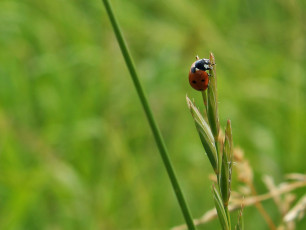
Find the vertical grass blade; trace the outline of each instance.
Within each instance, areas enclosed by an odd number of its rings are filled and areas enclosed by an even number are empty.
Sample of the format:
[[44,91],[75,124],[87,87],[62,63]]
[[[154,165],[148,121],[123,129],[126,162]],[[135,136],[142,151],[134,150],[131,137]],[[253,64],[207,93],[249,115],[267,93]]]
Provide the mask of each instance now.
[[223,202],[218,190],[214,185],[213,187],[213,195],[215,206],[217,211],[218,217],[219,220],[223,230],[230,230],[230,226],[228,220],[227,214],[225,208],[224,210]]
[[191,216],[179,185],[173,168],[168,155],[166,147],[163,140],[148,103],[141,85],[133,63],[130,55],[117,22],[112,10],[111,6],[108,0],[102,0],[113,28],[116,37],[125,61],[131,76],[139,98],[141,102],[147,118],[155,139],[157,145],[162,159],[178,201],[182,212],[189,230],[196,230],[192,220]]
[[210,61],[211,65],[213,68],[209,71],[210,75],[210,80],[209,85],[207,91],[207,113],[209,122],[216,142],[218,141],[219,132],[220,128],[218,113],[217,97],[216,74],[216,70],[215,59],[212,53],[210,55]]

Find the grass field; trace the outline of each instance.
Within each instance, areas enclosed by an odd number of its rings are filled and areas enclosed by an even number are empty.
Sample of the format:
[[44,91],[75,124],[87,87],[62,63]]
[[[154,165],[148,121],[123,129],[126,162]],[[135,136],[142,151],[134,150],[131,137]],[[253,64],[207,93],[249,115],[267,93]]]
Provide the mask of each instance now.
[[[101,1],[77,1],[1,0],[0,6],[0,229],[9,230],[63,229],[146,230],[168,229],[184,221],[146,119]],[[261,180],[262,176],[266,174],[273,176],[277,184],[283,181],[284,175],[292,172],[305,173],[306,125],[306,2],[302,0],[234,1],[206,1],[170,0],[166,1],[138,0],[123,1],[113,0],[111,2],[122,29],[157,122],[163,135],[179,180],[193,217],[198,217],[214,206],[211,191],[211,183],[208,179],[211,168],[203,150],[185,101],[186,93],[202,108],[201,95],[190,87],[187,79],[190,66],[197,54],[202,58],[208,57],[210,50],[215,54],[217,65],[220,119],[223,128],[228,118],[232,121],[234,145],[242,147],[254,170],[256,186],[260,194],[267,191]],[[251,207],[244,210],[246,230],[268,229],[266,224],[255,208]],[[280,222],[280,216],[272,200],[262,203],[276,224]],[[219,222],[215,220],[198,229],[220,229]],[[297,223],[297,229],[306,229],[306,219]],[[299,189],[296,194],[302,195],[306,189]]]

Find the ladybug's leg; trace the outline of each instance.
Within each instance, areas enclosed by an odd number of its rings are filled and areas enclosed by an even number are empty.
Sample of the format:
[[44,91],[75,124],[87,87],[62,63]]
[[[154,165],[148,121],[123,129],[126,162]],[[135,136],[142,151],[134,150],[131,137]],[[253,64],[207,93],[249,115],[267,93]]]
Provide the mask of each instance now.
[[213,70],[213,66],[217,64],[215,63],[209,63],[210,66],[209,67],[210,70]]

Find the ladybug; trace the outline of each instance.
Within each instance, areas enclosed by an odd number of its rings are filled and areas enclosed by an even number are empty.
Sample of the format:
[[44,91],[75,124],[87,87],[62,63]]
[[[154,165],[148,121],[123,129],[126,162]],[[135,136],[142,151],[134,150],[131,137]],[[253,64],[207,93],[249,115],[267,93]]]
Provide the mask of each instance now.
[[210,75],[205,71],[211,69],[213,69],[211,68],[209,59],[199,59],[198,55],[197,58],[196,56],[197,60],[192,64],[189,73],[189,82],[191,86],[195,89],[199,91],[203,91],[207,89],[209,82],[209,77]]

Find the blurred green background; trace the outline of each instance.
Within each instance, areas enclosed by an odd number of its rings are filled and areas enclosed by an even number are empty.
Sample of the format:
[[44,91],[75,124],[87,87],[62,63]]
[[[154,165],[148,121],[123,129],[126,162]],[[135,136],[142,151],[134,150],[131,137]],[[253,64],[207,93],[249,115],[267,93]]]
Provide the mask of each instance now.
[[[155,230],[166,229],[184,222],[153,138],[101,1],[76,0],[72,1],[0,0],[0,7],[0,229],[52,229]],[[306,32],[306,1],[300,0],[234,1],[216,0],[205,1],[175,0],[162,1],[144,0],[119,1],[111,0],[112,4],[135,62],[137,69],[169,151],[177,175],[193,216],[198,217],[213,207],[211,184],[208,178],[211,168],[203,150],[185,101],[186,93],[202,108],[201,95],[189,86],[187,77],[190,66],[197,54],[202,58],[208,58],[210,50],[215,54],[217,65],[220,119],[224,128],[227,118],[232,120],[234,143],[242,148],[254,169],[258,192],[263,193],[267,191],[261,180],[263,174],[273,175],[277,184],[283,180],[284,174],[292,172],[305,173],[306,125]],[[244,210],[246,229],[267,229],[266,224],[255,208],[251,207]],[[272,201],[262,203],[275,222],[279,223],[280,215]],[[199,229],[220,229],[219,222],[215,220]],[[306,229],[306,224],[304,220],[298,223],[298,229]],[[232,216],[235,223],[237,213]],[[300,188],[300,194],[306,191]]]

